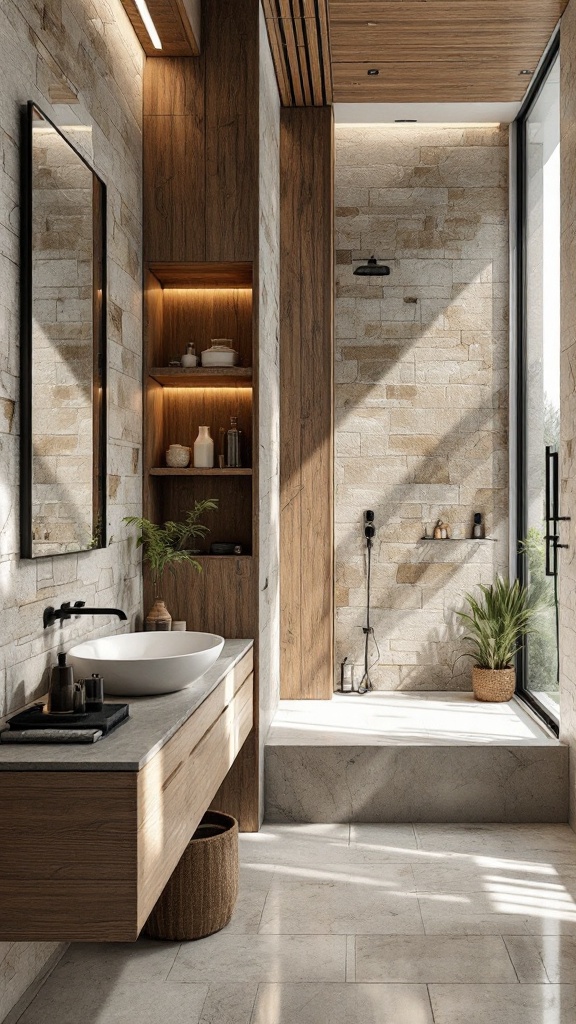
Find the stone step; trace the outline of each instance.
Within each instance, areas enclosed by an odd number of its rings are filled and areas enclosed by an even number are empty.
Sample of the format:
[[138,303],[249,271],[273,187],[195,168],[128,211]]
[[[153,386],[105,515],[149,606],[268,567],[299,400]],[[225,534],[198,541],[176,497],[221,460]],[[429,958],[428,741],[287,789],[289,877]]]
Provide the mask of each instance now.
[[269,822],[511,822],[567,822],[569,789],[568,750],[516,700],[503,704],[479,704],[469,693],[393,693],[346,697],[336,695],[333,701],[281,701],[265,746],[265,820]]

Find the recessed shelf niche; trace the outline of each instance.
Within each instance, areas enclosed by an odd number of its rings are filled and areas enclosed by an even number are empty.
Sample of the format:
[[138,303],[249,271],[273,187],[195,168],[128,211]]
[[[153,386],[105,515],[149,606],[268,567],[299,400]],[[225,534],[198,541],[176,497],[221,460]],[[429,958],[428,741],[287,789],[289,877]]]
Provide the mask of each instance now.
[[[203,593],[210,584],[210,564],[218,558],[219,563],[237,563],[238,556],[208,556],[211,541],[227,541],[242,545],[244,559],[254,551],[253,480],[253,364],[252,265],[247,263],[150,263],[147,268],[145,282],[146,364],[146,451],[145,514],[154,521],[181,520],[197,499],[216,498],[220,508],[204,518],[211,531],[200,546],[203,550]],[[215,447],[215,469],[177,468],[166,467],[165,452],[170,444],[193,446],[200,425],[208,425]],[[169,361],[179,359],[189,342],[194,342],[197,354],[210,347],[213,338],[228,338],[239,353],[238,367],[194,368],[169,367]],[[242,468],[218,468],[218,456],[222,453],[220,428],[228,429],[231,416],[236,416],[241,434]],[[178,615],[197,624],[193,599],[186,603],[179,593]],[[199,587],[191,582],[190,594],[197,592]]]

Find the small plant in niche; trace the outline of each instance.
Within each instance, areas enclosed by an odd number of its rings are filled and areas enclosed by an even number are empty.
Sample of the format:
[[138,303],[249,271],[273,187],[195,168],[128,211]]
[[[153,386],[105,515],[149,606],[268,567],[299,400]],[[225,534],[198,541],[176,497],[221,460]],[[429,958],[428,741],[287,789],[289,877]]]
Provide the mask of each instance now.
[[184,563],[190,564],[198,572],[202,571],[201,564],[194,558],[195,551],[187,547],[194,538],[203,539],[209,532],[209,528],[199,520],[206,512],[218,510],[218,502],[215,498],[196,502],[193,509],[187,512],[182,522],[168,521],[161,525],[156,524],[144,517],[130,516],[122,520],[128,525],[133,525],[140,531],[137,540],[137,546],[143,548],[143,559],[150,567],[155,603],[146,619],[146,629],[170,630],[172,619],[161,596],[161,587],[166,569],[176,576],[176,565]]

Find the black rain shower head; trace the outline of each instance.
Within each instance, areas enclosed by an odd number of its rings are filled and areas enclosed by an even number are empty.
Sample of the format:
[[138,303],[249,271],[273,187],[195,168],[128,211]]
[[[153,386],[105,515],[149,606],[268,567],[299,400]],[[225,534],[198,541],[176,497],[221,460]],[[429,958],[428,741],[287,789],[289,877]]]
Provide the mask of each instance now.
[[354,275],[361,276],[386,276],[390,275],[390,267],[382,264],[378,264],[377,259],[373,256],[368,259],[367,264],[361,264],[353,271]]

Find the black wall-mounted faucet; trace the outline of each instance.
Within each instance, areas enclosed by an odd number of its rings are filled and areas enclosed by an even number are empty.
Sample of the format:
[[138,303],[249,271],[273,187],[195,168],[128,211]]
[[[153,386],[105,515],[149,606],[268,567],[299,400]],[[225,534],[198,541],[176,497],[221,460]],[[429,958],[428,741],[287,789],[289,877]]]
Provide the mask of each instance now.
[[123,610],[112,608],[89,608],[85,607],[85,602],[81,601],[77,601],[72,606],[70,602],[63,602],[59,610],[51,606],[44,609],[43,616],[44,630],[58,621],[61,623],[66,620],[78,615],[92,615],[96,616],[109,615],[115,615],[121,620],[127,620],[127,616]]

